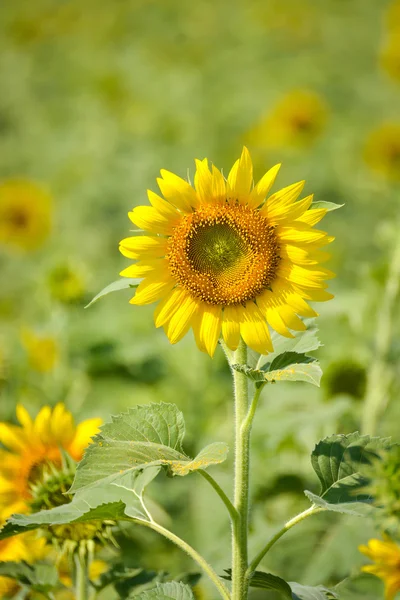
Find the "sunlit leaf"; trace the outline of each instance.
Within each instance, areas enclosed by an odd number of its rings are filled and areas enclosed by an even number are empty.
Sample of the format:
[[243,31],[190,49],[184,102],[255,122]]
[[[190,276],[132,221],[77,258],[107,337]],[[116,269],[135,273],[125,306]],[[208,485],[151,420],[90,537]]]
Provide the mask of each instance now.
[[99,434],[95,436],[93,442],[86,451],[84,458],[79,464],[71,493],[88,486],[95,485],[102,480],[129,488],[129,481],[124,478],[136,470],[154,466],[161,466],[166,468],[169,474],[183,476],[193,471],[206,468],[210,465],[221,463],[226,459],[228,448],[225,443],[213,443],[206,447],[193,459],[184,454],[182,447],[185,430],[183,415],[175,405],[165,403],[153,404],[135,407],[113,418],[112,422],[102,426]]
[[328,212],[333,211],[339,209],[345,205],[343,204],[337,204],[332,202],[324,201],[316,201],[314,202],[313,202],[310,208],[313,209],[326,209]]
[[113,292],[119,291],[124,289],[133,288],[137,287],[141,281],[141,279],[122,278],[110,284],[101,290],[85,307],[86,309],[92,305],[96,302],[101,298]]
[[189,586],[180,582],[172,581],[173,582],[162,583],[158,583],[156,587],[149,590],[146,590],[139,594],[134,596],[135,599],[140,600],[194,600],[193,592]]

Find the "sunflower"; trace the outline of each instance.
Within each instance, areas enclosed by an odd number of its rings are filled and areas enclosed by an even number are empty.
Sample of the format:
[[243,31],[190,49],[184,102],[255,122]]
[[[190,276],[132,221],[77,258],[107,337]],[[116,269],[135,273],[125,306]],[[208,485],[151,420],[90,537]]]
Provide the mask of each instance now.
[[[46,543],[44,539],[39,537],[33,533],[27,533],[0,541],[0,562],[18,562],[23,561],[32,563],[45,557],[47,553]],[[0,577],[0,598],[4,598],[13,597],[17,591],[19,586],[14,579],[6,577]]]
[[12,425],[4,422],[0,423],[0,441],[6,448],[0,450],[0,518],[4,519],[16,512],[28,512],[32,486],[40,480],[48,465],[61,465],[62,461],[61,449],[68,453],[74,460],[81,460],[84,450],[90,442],[91,438],[97,431],[102,419],[95,418],[84,421],[76,426],[72,416],[62,403],[58,403],[53,409],[48,406],[43,407],[33,421],[25,408],[19,404],[17,408],[17,417],[21,426]]
[[383,580],[385,585],[385,600],[393,600],[400,589],[400,547],[386,536],[384,540],[374,539],[370,539],[367,546],[363,545],[359,547],[360,551],[376,564],[362,566],[362,571],[373,574]]
[[311,146],[324,130],[327,119],[327,107],[323,99],[313,91],[300,89],[291,91],[278,101],[271,111],[264,116],[247,134],[248,141],[257,148],[265,149],[290,147],[303,149]]
[[48,286],[52,297],[56,300],[64,304],[70,304],[78,302],[82,300],[85,292],[85,285],[83,277],[79,270],[74,268],[68,264],[64,263],[56,266],[48,273]]
[[364,157],[366,162],[372,170],[388,179],[392,181],[400,181],[400,123],[391,123],[387,122],[370,133],[365,146]]
[[38,248],[48,236],[51,226],[51,198],[47,192],[33,182],[21,180],[7,180],[0,184],[0,244],[13,247],[28,251]]
[[198,347],[212,356],[221,334],[230,350],[237,349],[241,337],[250,348],[263,354],[273,350],[268,324],[285,337],[294,337],[290,330],[300,331],[306,328],[299,316],[312,317],[317,315],[305,300],[320,301],[331,299],[324,281],[334,275],[319,265],[327,256],[320,248],[334,239],[324,232],[312,228],[326,213],[326,209],[312,208],[312,195],[296,202],[304,186],[304,181],[288,186],[265,200],[281,165],[273,166],[252,189],[253,170],[249,151],[244,147],[241,157],[235,163],[226,180],[216,167],[209,168],[207,159],[196,161],[195,187],[172,173],[162,170],[158,182],[164,199],[149,190],[148,194],[151,206],[139,206],[129,213],[132,222],[146,232],[120,241],[121,254],[139,261],[122,271],[121,276],[143,279],[130,303],[144,305],[159,301],[155,314],[155,326],[163,326],[171,343],[177,343],[192,327]]

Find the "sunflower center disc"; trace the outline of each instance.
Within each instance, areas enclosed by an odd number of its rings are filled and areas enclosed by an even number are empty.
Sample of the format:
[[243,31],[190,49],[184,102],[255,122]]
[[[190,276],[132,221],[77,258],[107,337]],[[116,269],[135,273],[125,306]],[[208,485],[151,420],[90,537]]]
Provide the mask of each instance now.
[[246,206],[223,204],[205,205],[190,215],[183,217],[170,239],[167,257],[171,274],[181,286],[188,290],[194,296],[209,304],[230,305],[243,303],[254,298],[267,288],[275,277],[279,261],[278,245],[274,229],[258,211]]

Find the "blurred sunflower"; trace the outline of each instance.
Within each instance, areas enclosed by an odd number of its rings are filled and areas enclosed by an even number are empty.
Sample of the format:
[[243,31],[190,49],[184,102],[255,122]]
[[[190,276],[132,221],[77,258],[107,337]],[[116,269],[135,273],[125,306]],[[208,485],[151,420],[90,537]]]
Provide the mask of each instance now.
[[62,460],[62,450],[68,453],[74,460],[78,461],[82,458],[83,452],[97,431],[101,423],[101,419],[95,418],[84,421],[76,426],[71,413],[67,410],[63,404],[59,403],[54,408],[44,406],[33,421],[24,406],[17,406],[17,417],[21,426],[12,425],[4,422],[0,422],[0,441],[6,448],[0,450],[0,517],[4,519],[16,512],[27,512],[31,496],[32,486],[40,480],[49,465],[61,466]]
[[19,180],[8,180],[0,184],[0,244],[17,248],[27,251],[33,250],[40,247],[49,234],[51,226],[51,196],[34,182]]
[[[28,533],[13,537],[0,541],[0,562],[9,562],[7,561],[17,562],[24,561],[30,563],[40,560],[46,556],[47,552],[46,543],[44,539],[39,537],[33,533]],[[18,583],[13,579],[6,577],[0,577],[0,598],[4,598],[13,597],[17,591],[19,587]]]
[[366,162],[372,170],[392,181],[400,181],[400,123],[386,123],[370,133],[365,146],[364,157]]
[[56,364],[59,358],[59,353],[57,343],[53,337],[47,336],[39,336],[33,331],[29,329],[23,329],[21,336],[22,343],[26,351],[31,368],[41,373],[45,373],[51,371]]
[[325,101],[314,92],[307,90],[293,90],[283,97],[267,115],[248,132],[247,137],[249,143],[260,149],[292,147],[299,148],[308,148],[313,144],[323,131],[327,122],[328,111]]
[[160,301],[155,312],[155,325],[163,327],[171,343],[177,343],[192,326],[198,347],[213,356],[221,331],[228,348],[237,349],[241,336],[248,346],[263,354],[273,350],[267,322],[280,334],[292,338],[291,330],[305,330],[305,325],[297,315],[309,317],[317,315],[305,300],[325,301],[331,298],[324,280],[334,275],[318,264],[328,257],[320,248],[334,239],[323,232],[312,228],[327,212],[323,209],[312,209],[312,195],[296,202],[304,186],[303,181],[289,186],[265,199],[277,175],[280,164],[269,170],[253,189],[253,165],[248,151],[245,147],[240,158],[236,161],[226,181],[215,165],[210,171],[207,159],[196,161],[195,187],[172,173],[162,170],[158,182],[164,199],[149,190],[148,194],[151,206],[136,207],[129,215],[133,223],[150,234],[125,238],[120,244],[122,255],[140,261],[121,272],[123,277],[144,278],[130,303],[142,305]]
[[316,4],[304,0],[300,3],[296,0],[270,0],[267,2],[253,2],[249,3],[249,8],[258,23],[269,31],[275,31],[286,34],[291,41],[300,41],[310,39],[318,32],[317,25],[318,23],[316,11]]
[[386,24],[389,32],[394,33],[400,31],[400,0],[393,0],[389,4],[387,11],[386,20]]
[[382,48],[380,56],[380,63],[384,71],[395,80],[400,81],[400,26],[399,31],[388,36]]
[[[58,563],[58,567],[59,577],[60,581],[67,587],[73,587],[71,564],[67,557],[64,553]],[[101,560],[94,560],[90,562],[89,569],[89,578],[91,582],[96,581],[109,569],[109,565],[105,562]]]
[[363,545],[359,546],[359,550],[365,555],[372,560],[375,564],[362,566],[362,571],[373,574],[383,580],[385,585],[385,600],[393,600],[400,589],[400,547],[389,538],[387,536],[384,541],[377,539],[370,539],[367,546]]
[[84,280],[80,272],[67,264],[62,264],[57,266],[56,266],[49,272],[48,279],[48,284],[52,297],[56,300],[62,303],[67,304],[78,302],[83,298],[85,290]]

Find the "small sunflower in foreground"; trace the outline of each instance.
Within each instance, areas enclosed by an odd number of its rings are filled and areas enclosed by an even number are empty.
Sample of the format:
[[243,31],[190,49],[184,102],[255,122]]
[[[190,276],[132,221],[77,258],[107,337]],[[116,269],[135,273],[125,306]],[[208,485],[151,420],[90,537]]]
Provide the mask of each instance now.
[[302,149],[311,147],[325,129],[328,113],[327,106],[321,97],[311,90],[293,90],[279,100],[272,110],[255,125],[247,134],[247,138],[251,144],[258,148],[264,149],[289,147]]
[[373,574],[383,580],[385,585],[385,600],[393,600],[400,589],[400,547],[388,537],[384,540],[374,539],[369,540],[368,545],[363,545],[359,547],[360,551],[376,564],[362,566],[362,571]]
[[364,155],[366,162],[372,170],[389,180],[394,181],[400,181],[400,123],[386,123],[370,133],[366,143]]
[[25,251],[34,250],[41,246],[50,233],[52,210],[52,201],[50,195],[38,185],[33,182],[21,180],[8,180],[0,183],[0,244],[10,247],[16,247]]
[[199,348],[213,356],[220,334],[231,350],[237,349],[241,337],[250,348],[263,354],[273,350],[268,324],[281,335],[294,337],[290,330],[300,331],[306,328],[299,316],[312,317],[317,315],[306,301],[325,301],[333,296],[326,291],[326,280],[334,275],[319,265],[328,257],[320,248],[334,240],[326,232],[312,228],[326,213],[326,209],[312,208],[312,195],[297,201],[304,186],[304,181],[289,186],[266,198],[281,165],[275,165],[253,188],[253,168],[248,150],[244,148],[241,157],[236,161],[226,179],[213,164],[210,171],[207,159],[197,160],[194,187],[173,173],[163,170],[158,181],[164,199],[149,190],[148,194],[151,206],[139,206],[128,214],[132,222],[146,233],[121,240],[120,247],[121,254],[138,261],[120,274],[130,278],[143,278],[130,302],[139,306],[159,301],[155,313],[155,326],[163,326],[171,343],[176,343],[192,328]]
[[17,417],[21,426],[0,422],[0,442],[5,448],[0,450],[0,519],[5,519],[14,513],[23,512],[29,512],[33,486],[42,480],[50,465],[58,467],[62,464],[62,451],[66,452],[72,459],[79,461],[82,457],[84,449],[89,445],[92,437],[96,434],[101,423],[101,419],[95,418],[84,421],[78,425],[75,424],[71,413],[61,403],[52,408],[45,405],[33,420],[22,405],[17,406]]

